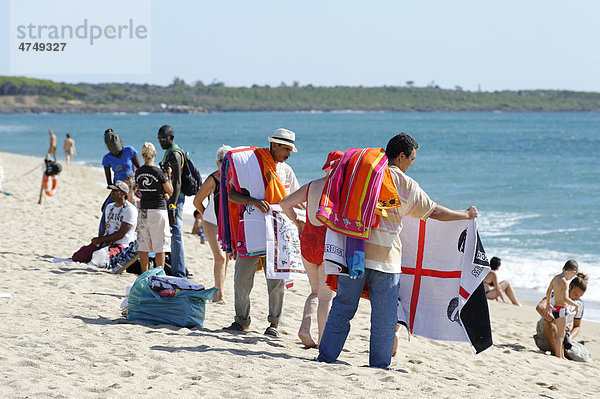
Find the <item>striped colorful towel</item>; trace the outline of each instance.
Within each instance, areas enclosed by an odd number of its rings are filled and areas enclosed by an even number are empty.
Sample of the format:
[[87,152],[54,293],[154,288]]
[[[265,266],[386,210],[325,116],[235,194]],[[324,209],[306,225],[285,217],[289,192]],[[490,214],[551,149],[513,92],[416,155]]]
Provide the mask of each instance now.
[[347,151],[340,162],[332,171],[322,193],[320,205],[317,214],[317,218],[331,229],[345,235],[365,240],[369,238],[370,228],[374,225],[376,210],[381,214],[387,209],[401,206],[398,195],[387,166],[388,160],[384,150],[380,148],[366,148],[360,149],[352,148]]

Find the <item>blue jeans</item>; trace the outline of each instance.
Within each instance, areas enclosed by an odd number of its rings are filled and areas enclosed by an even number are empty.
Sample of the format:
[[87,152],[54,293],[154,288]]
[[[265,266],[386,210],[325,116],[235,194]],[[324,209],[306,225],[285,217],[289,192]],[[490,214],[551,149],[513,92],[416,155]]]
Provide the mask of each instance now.
[[181,194],[178,199],[177,204],[177,208],[175,214],[175,223],[171,225],[171,231],[172,235],[171,240],[171,275],[178,277],[186,277],[183,238],[183,233],[182,229],[183,225],[182,216],[185,199],[185,195]]
[[331,363],[336,361],[341,352],[350,330],[350,321],[354,316],[358,307],[361,293],[365,283],[369,283],[369,288],[371,308],[371,319],[369,365],[373,367],[386,368],[390,366],[395,336],[395,327],[397,323],[397,313],[399,280],[400,274],[386,273],[366,268],[364,277],[359,279],[351,279],[346,276],[339,276],[337,294],[334,299],[319,346],[319,352],[318,361]]

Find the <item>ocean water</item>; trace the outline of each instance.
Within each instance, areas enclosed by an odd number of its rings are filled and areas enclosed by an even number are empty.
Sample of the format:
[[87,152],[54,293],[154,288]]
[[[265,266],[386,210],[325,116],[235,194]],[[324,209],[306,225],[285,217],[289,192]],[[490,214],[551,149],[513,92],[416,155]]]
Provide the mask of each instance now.
[[76,142],[78,153],[75,162],[100,168],[101,158],[107,151],[103,143],[103,131],[110,127],[119,133],[125,145],[132,145],[139,151],[144,141],[152,141],[162,154],[157,141],[157,129],[164,124],[170,124],[175,129],[175,141],[188,152],[204,175],[215,170],[215,151],[221,144],[267,146],[267,133],[281,126],[296,131],[299,153],[293,153],[288,162],[294,169],[301,184],[321,176],[321,167],[329,151],[360,147],[385,146],[390,137],[404,130],[418,139],[420,146],[415,165],[407,171],[436,202],[455,209],[476,205],[480,211],[479,224],[480,234],[488,256],[502,257],[501,275],[520,289],[543,293],[552,276],[560,271],[565,261],[572,258],[579,262],[581,270],[591,277],[586,296],[586,319],[600,319],[600,113],[367,113],[349,112],[265,113],[220,113],[201,115],[135,114],[63,115],[0,115],[0,151],[43,157],[48,146],[48,129],[53,128],[59,139],[59,160],[64,160],[61,149],[65,134],[70,131]]

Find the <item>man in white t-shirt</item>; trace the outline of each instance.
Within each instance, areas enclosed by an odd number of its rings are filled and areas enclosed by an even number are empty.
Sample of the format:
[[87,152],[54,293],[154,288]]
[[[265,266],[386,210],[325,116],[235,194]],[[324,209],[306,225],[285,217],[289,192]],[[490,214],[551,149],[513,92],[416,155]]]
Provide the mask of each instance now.
[[[583,362],[591,362],[591,355],[584,345],[573,340],[579,335],[584,309],[584,304],[580,297],[587,291],[587,276],[581,272],[576,277],[572,279],[569,285],[569,298],[576,302],[579,306],[577,313],[573,313],[574,307],[569,306],[567,316],[567,333],[565,337],[565,357],[568,359]],[[536,335],[534,335],[534,341],[540,350],[554,352],[553,346],[557,329],[556,325],[553,323],[554,318],[546,309],[547,299],[545,296],[537,305],[536,310],[541,317],[536,326]],[[552,296],[550,300],[551,304],[554,305],[554,297]]]
[[136,207],[126,200],[129,191],[129,187],[125,182],[118,180],[114,184],[107,187],[111,190],[110,197],[115,202],[108,205],[105,211],[105,225],[100,235],[91,239],[91,244],[81,248],[72,256],[72,260],[78,262],[86,263],[90,261],[94,252],[104,247],[109,246],[109,258],[116,256],[127,246],[136,239],[136,228],[138,212]]

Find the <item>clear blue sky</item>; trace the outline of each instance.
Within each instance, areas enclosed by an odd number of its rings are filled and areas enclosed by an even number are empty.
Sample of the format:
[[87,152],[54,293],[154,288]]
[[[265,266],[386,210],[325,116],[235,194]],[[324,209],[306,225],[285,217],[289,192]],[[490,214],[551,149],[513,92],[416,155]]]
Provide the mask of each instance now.
[[[515,89],[565,89],[600,92],[600,1],[510,0],[496,1],[478,0],[312,1],[259,1],[151,0],[151,74],[108,74],[86,73],[85,69],[79,74],[36,74],[27,76],[69,82],[127,82],[168,84],[177,76],[189,83],[221,81],[229,86],[278,85],[282,82],[331,86],[338,85],[404,85],[406,81],[414,81],[416,86],[424,86],[432,82],[444,88],[453,88],[457,84],[468,90],[492,90]],[[5,28],[0,50],[0,74],[9,74],[9,32]],[[0,24],[8,26],[8,0],[0,0]]]

